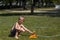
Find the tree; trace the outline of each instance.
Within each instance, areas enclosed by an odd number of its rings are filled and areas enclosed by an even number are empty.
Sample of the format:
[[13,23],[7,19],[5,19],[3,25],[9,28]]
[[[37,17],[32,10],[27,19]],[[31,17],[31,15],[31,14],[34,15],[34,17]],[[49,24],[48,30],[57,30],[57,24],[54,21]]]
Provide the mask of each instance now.
[[56,4],[60,4],[60,0],[51,0]]

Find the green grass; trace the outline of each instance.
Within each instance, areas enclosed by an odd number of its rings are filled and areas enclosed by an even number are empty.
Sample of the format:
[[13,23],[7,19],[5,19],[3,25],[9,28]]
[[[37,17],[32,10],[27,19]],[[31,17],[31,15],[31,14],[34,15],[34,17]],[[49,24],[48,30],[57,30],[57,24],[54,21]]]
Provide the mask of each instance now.
[[[19,39],[20,40],[60,40],[60,35],[59,37],[60,33],[60,17],[56,17],[42,16],[25,16],[25,19],[23,24],[29,29],[32,31],[36,31],[36,34],[39,35],[38,38],[34,39],[29,39],[28,36],[29,33],[26,32],[21,34],[24,36],[20,36]],[[8,37],[9,32],[12,26],[17,20],[19,16],[0,16],[0,40],[17,40],[13,37]],[[56,36],[57,35],[59,36]]]

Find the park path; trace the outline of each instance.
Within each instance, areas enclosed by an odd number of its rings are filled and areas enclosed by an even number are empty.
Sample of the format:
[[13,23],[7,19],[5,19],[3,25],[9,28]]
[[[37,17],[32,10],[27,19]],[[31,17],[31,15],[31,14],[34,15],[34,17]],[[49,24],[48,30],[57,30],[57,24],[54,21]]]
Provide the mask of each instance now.
[[[37,13],[57,13],[58,11],[54,8],[41,8],[37,9],[37,8],[32,12]],[[21,10],[17,9],[7,9],[0,11],[0,14],[5,13],[31,13],[31,10],[23,10],[19,9]]]

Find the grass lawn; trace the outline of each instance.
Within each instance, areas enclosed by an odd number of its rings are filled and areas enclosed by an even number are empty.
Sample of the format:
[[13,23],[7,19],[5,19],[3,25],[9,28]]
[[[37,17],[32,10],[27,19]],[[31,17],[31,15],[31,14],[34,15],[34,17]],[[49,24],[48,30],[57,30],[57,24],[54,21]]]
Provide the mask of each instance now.
[[[31,16],[33,15],[29,16],[25,15],[25,19],[23,24],[29,29],[32,31],[36,31],[36,33],[38,36],[38,38],[34,39],[29,39],[28,34],[30,34],[26,32],[22,33],[20,34],[22,34],[19,38],[19,40],[60,40],[60,17],[56,17],[42,16]],[[0,16],[0,40],[17,40],[13,37],[9,37],[8,38],[9,32],[12,26],[17,20],[19,16]]]

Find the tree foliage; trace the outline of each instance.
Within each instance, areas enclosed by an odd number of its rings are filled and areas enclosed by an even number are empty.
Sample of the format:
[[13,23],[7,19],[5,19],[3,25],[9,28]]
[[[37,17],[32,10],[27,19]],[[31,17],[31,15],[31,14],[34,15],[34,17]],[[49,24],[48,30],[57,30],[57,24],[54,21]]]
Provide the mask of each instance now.
[[60,0],[51,0],[56,4],[60,4]]

